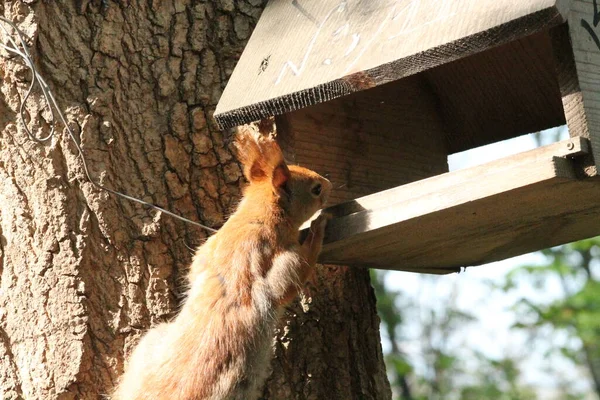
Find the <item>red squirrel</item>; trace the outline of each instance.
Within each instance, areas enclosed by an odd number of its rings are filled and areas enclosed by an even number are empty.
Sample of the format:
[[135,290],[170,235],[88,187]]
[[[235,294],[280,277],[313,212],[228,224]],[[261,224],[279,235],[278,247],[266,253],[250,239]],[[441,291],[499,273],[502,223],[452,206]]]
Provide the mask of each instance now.
[[245,175],[249,183],[235,212],[217,233],[211,237],[197,250],[188,276],[190,289],[180,313],[173,321],[152,328],[141,340],[133,352],[123,376],[113,396],[114,400],[251,400],[258,398],[266,377],[270,361],[274,330],[283,307],[294,299],[313,274],[316,261],[321,250],[327,216],[322,215],[312,222],[309,234],[303,242],[299,242],[299,227],[325,205],[331,189],[331,182],[312,171],[298,166],[287,165],[273,135],[262,135],[253,125],[238,129],[236,144]]

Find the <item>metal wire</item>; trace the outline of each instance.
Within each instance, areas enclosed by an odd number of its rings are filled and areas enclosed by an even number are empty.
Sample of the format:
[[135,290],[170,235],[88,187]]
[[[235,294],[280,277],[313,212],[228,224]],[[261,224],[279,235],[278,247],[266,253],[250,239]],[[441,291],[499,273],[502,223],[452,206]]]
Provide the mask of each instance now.
[[[71,139],[77,150],[83,166],[87,179],[96,187],[107,192],[112,194],[157,210],[180,220],[200,227],[210,232],[217,232],[217,230],[209,227],[176,214],[156,205],[108,188],[98,183],[91,177],[85,157],[81,148],[73,132],[69,126],[49,87],[37,70],[28,50],[23,34],[12,21],[0,16],[0,21],[9,25],[14,31],[18,40],[19,45],[3,24],[0,24],[8,43],[0,43],[0,47],[4,49],[9,53],[19,57],[25,64],[32,73],[32,81],[30,86],[22,100],[19,110],[19,116],[28,135],[31,139],[39,143],[42,143],[52,138],[55,134],[56,114],[65,127]],[[40,138],[34,135],[27,125],[25,105],[36,83],[41,90],[47,106],[51,114],[51,131],[47,136]],[[12,59],[12,57],[4,57],[8,59]]]

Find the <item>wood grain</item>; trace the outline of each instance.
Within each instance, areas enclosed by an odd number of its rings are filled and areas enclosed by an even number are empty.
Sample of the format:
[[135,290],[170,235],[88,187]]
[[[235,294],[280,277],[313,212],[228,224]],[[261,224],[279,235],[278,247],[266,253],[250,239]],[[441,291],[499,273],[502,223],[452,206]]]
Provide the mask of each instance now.
[[[562,88],[563,102],[571,135],[584,136],[590,139],[596,169],[587,173],[595,175],[600,164],[600,2],[596,0],[575,0],[571,2],[568,22],[572,52],[564,51],[562,56],[568,60],[563,60],[563,68],[572,68],[567,57],[573,57],[576,73],[576,78],[571,71],[571,83],[564,77]],[[554,36],[559,36],[556,46],[558,52],[565,47],[560,41],[560,31]]]
[[572,159],[588,152],[587,139],[575,138],[477,167],[445,174],[372,195],[328,209],[337,216],[328,224],[323,252],[321,258],[322,262],[356,266],[438,273],[442,270],[453,271],[461,267],[481,264],[600,234],[600,182],[597,178],[577,179],[577,163]]
[[437,175],[448,171],[445,141],[446,132],[438,109],[436,97],[422,77],[414,76],[402,80],[286,114],[277,118],[278,141],[284,142],[283,148],[294,149],[285,156],[290,162],[309,167],[330,179],[334,187],[329,203],[335,204],[418,180]]
[[548,32],[544,31],[428,70],[422,73],[438,98],[447,134],[446,141],[449,154],[565,124],[565,118],[553,60],[552,46]]
[[357,1],[323,0],[318,2],[300,1],[271,1],[265,10],[225,90],[214,115],[219,127],[225,128],[298,109],[396,80],[450,62],[549,28],[563,22],[564,5],[557,6],[556,0],[465,0]]
[[[327,212],[337,217],[345,217],[364,210],[378,209],[386,206],[411,199],[417,199],[453,190],[463,185],[467,182],[474,182],[481,179],[486,174],[501,173],[530,164],[552,159],[556,157],[569,158],[580,157],[589,153],[589,142],[583,138],[574,138],[503,158],[477,166],[439,175],[426,179],[421,180],[402,186],[376,193],[357,199],[333,206],[327,208]],[[492,187],[486,188],[493,192],[503,189],[496,182]],[[512,179],[500,183],[508,185],[513,185]],[[481,196],[481,190],[476,193]]]

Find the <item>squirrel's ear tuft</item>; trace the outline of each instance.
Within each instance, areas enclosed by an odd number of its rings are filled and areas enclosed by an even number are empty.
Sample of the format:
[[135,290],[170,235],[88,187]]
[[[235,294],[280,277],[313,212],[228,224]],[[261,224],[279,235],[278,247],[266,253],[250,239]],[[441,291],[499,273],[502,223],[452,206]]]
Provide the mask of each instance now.
[[274,187],[278,189],[283,188],[287,181],[290,179],[291,175],[290,171],[286,164],[283,162],[276,167],[273,173],[272,178],[272,183]]
[[289,177],[289,170],[285,164],[281,150],[275,140],[273,133],[266,135],[261,133],[256,125],[251,124],[242,126],[238,128],[236,136],[235,145],[238,151],[238,157],[243,165],[244,174],[250,182],[258,182],[270,178],[274,185],[278,187],[284,184]]

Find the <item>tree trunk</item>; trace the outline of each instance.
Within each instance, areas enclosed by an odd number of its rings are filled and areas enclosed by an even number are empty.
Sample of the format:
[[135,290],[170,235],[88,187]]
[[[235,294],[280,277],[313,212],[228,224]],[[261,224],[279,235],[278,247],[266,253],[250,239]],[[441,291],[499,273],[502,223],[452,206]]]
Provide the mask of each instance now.
[[[174,315],[181,300],[185,273],[191,259],[190,247],[198,246],[207,235],[203,230],[98,190],[86,179],[81,161],[62,126],[53,139],[41,145],[28,139],[18,115],[19,104],[32,77],[18,61],[0,59],[0,399],[96,399],[110,391],[123,369],[124,357],[147,328]],[[0,2],[0,14],[16,22],[30,39],[32,56],[80,139],[92,176],[108,187],[148,200],[189,218],[218,228],[239,199],[243,176],[223,132],[219,132],[210,120],[219,96],[266,1],[262,0],[216,1],[167,0],[141,1],[61,0],[46,2],[32,0]],[[366,271],[327,267],[321,271],[313,302],[300,302],[290,307],[276,337],[273,371],[265,389],[265,399],[384,399],[392,397],[383,366],[375,302]],[[40,137],[49,132],[49,113],[39,112],[44,103],[36,93],[27,104],[34,132]]]

